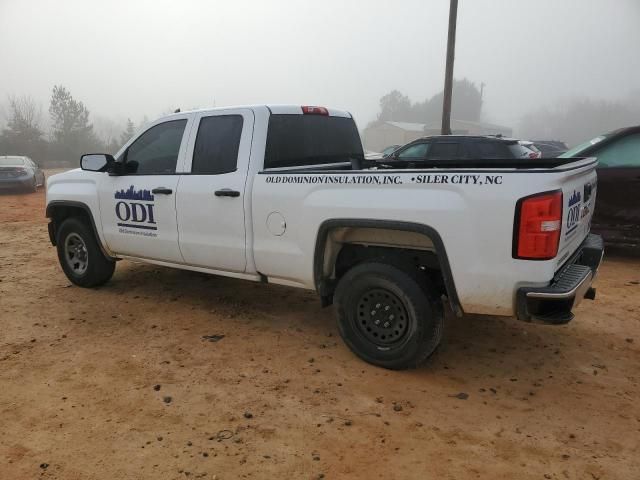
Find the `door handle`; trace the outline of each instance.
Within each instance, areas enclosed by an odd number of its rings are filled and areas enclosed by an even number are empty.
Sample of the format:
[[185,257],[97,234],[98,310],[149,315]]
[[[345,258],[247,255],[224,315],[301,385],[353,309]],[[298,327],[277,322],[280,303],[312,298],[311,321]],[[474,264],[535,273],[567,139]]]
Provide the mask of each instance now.
[[226,189],[217,190],[215,191],[215,195],[221,197],[239,197],[241,192],[233,190],[225,188]]
[[167,194],[172,194],[172,189],[171,189],[164,187],[156,187],[158,188],[154,188],[152,191],[153,194],[164,194],[169,195]]

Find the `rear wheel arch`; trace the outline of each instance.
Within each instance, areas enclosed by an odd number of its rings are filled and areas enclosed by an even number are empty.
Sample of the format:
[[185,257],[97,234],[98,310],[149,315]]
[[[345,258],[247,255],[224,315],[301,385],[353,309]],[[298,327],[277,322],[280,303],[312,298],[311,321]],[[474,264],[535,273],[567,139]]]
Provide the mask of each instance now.
[[[383,257],[391,257],[394,262],[406,263],[418,255],[425,262],[434,262],[433,267],[441,273],[443,287],[452,309],[456,315],[461,316],[463,312],[457,293],[445,247],[441,237],[435,229],[427,225],[410,222],[382,220],[354,219],[331,219],[322,223],[318,230],[314,255],[314,280],[316,289],[321,296],[325,305],[330,303],[338,281],[346,271],[341,271],[340,256],[345,249],[357,247],[367,250],[365,260]],[[376,245],[375,241],[368,247],[365,237],[373,232],[378,236],[386,237],[383,245]],[[354,238],[357,243],[349,243],[349,237]],[[340,241],[341,236],[347,239],[346,244]],[[398,245],[392,244],[397,240]]]

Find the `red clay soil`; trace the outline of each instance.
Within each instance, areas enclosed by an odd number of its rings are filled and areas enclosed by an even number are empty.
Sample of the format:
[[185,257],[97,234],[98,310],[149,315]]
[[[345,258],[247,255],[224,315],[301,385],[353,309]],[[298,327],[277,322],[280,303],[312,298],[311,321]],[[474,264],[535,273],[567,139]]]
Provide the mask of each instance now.
[[640,259],[608,256],[597,281],[598,299],[582,303],[572,324],[560,327],[532,325],[495,317],[448,318],[443,346],[427,364],[416,370],[394,373],[363,363],[346,348],[338,336],[332,308],[322,309],[315,293],[121,261],[111,282],[97,290],[72,287],[58,266],[55,249],[49,244],[44,213],[44,193],[0,196],[0,479],[267,479],[591,479],[640,479]]

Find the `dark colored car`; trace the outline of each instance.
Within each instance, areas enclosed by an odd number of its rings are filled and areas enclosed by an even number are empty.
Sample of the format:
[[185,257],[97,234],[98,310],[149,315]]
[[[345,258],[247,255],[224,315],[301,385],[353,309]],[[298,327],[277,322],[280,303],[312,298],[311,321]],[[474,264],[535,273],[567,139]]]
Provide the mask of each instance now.
[[38,186],[44,186],[45,178],[44,172],[39,167],[39,166],[28,157],[22,156],[0,156],[0,190],[23,190],[35,192]]
[[567,145],[563,142],[554,140],[534,140],[533,143],[542,154],[542,158],[556,158],[565,153],[568,149]]
[[599,162],[597,167],[598,179],[596,205],[592,223],[592,230],[602,235],[607,243],[638,247],[640,243],[640,126],[634,126],[613,131],[599,136],[566,152],[562,157],[597,157]]
[[398,149],[386,158],[386,161],[398,160],[407,161],[438,160],[442,161],[464,159],[514,159],[531,158],[533,151],[520,144],[518,140],[492,136],[446,135],[425,137],[414,141]]

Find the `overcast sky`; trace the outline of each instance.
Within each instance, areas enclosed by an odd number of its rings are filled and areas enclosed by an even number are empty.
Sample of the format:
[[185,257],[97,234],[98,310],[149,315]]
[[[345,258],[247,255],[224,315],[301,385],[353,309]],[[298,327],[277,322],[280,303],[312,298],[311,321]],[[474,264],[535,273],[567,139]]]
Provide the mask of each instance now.
[[[117,118],[131,117],[137,122],[145,114],[153,118],[170,109],[257,103],[327,104],[353,112],[361,128],[377,114],[379,97],[395,88],[420,101],[442,90],[449,0],[401,0],[389,1],[323,0],[201,1],[127,0],[0,0],[0,102],[10,94],[28,94],[42,102],[45,116],[53,84],[63,84],[95,114]],[[484,118],[514,127],[523,113],[574,95],[617,100],[640,88],[640,0],[460,0],[455,77],[486,83]]]

